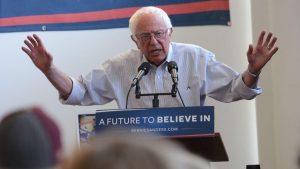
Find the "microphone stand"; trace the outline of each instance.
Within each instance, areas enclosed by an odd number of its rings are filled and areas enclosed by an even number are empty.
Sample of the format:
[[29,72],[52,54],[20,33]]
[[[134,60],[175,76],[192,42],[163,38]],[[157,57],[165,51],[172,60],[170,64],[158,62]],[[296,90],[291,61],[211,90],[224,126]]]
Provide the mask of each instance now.
[[158,96],[163,95],[171,95],[172,97],[176,97],[176,94],[178,90],[177,85],[177,83],[175,83],[172,85],[172,89],[170,93],[148,93],[142,94],[140,90],[139,81],[137,81],[136,86],[135,92],[137,100],[138,98],[139,100],[141,96],[152,96],[154,97],[152,101],[153,108],[158,108],[159,106],[159,101]]

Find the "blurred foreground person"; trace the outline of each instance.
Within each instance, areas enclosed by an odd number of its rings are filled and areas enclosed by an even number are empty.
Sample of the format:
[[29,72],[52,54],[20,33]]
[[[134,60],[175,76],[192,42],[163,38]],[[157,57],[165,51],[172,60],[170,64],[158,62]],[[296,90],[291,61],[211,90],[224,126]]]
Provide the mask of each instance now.
[[177,144],[169,140],[162,138],[146,136],[127,135],[125,136],[120,134],[116,135],[106,133],[106,134],[98,136],[87,146],[83,147],[73,155],[64,169],[208,169],[209,166],[207,161],[189,152]]
[[0,124],[0,169],[34,169],[53,168],[57,167],[62,149],[60,133],[59,129],[55,122],[49,117],[39,108],[33,108],[31,109],[22,109],[9,114],[3,118]]

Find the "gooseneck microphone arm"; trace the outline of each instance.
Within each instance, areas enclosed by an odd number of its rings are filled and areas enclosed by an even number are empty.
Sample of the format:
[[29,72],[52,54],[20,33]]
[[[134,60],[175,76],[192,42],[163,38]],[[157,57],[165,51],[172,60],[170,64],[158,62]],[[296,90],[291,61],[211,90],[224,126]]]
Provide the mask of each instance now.
[[178,83],[178,76],[177,71],[178,73],[178,67],[176,62],[174,61],[170,61],[168,64],[168,71],[171,75],[171,76],[173,83],[171,92],[173,97],[176,97],[176,93],[178,92],[180,99],[182,103],[183,107],[185,107],[185,105],[181,96],[180,92],[177,87]]
[[185,107],[185,105],[182,98],[180,93],[177,87],[178,83],[178,77],[177,73],[178,69],[176,62],[172,61],[171,60],[168,64],[168,70],[171,75],[171,76],[173,83],[172,88],[170,93],[150,93],[142,94],[140,90],[139,82],[143,76],[147,74],[149,71],[151,67],[151,65],[147,62],[142,63],[142,64],[138,69],[138,73],[131,83],[131,86],[127,94],[126,105],[126,109],[127,109],[129,93],[133,87],[136,87],[135,92],[136,98],[138,99],[142,96],[152,96],[154,97],[152,101],[153,107],[159,107],[159,101],[158,96],[161,95],[171,95],[172,97],[176,97],[177,92],[178,92],[180,99],[182,103],[183,107]]
[[171,75],[171,76],[173,83],[171,92],[173,97],[176,97],[176,94],[178,90],[177,86],[178,82],[178,77],[177,73],[178,71],[178,67],[175,61],[170,61],[168,64],[168,71]]
[[159,101],[158,96],[161,95],[171,95],[172,97],[176,97],[177,92],[178,92],[180,99],[182,103],[183,107],[185,107],[185,105],[182,98],[180,93],[177,87],[178,83],[178,74],[177,76],[178,67],[175,61],[170,61],[168,64],[168,71],[171,75],[171,76],[173,83],[172,88],[170,93],[150,93],[142,94],[138,85],[136,87],[136,98],[140,98],[142,96],[152,96],[154,97],[152,101],[153,107],[159,107]]
[[132,81],[131,86],[132,87],[133,87],[140,81],[143,76],[147,75],[151,67],[150,63],[146,62],[145,62],[141,64],[138,69],[138,73]]
[[172,80],[174,84],[178,84],[178,74],[177,76],[178,68],[177,63],[174,61],[170,61],[168,64],[168,71],[171,75]]
[[126,99],[126,110],[128,105],[128,100],[130,92],[134,86],[137,86],[139,89],[139,85],[138,84],[140,80],[141,80],[143,76],[147,75],[151,67],[150,63],[146,62],[144,62],[139,66],[138,71],[138,73],[134,78],[132,81],[130,88],[128,91]]

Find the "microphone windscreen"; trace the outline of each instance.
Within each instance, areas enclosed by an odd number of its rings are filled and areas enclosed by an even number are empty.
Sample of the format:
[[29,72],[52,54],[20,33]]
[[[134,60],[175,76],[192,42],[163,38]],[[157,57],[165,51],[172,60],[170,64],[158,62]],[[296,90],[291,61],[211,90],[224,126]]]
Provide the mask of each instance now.
[[144,62],[139,66],[138,71],[143,70],[144,70],[144,75],[146,75],[149,71],[151,67],[150,63],[146,62]]
[[168,70],[170,74],[172,70],[172,69],[176,69],[176,71],[178,71],[178,67],[176,62],[174,61],[170,61],[168,64]]

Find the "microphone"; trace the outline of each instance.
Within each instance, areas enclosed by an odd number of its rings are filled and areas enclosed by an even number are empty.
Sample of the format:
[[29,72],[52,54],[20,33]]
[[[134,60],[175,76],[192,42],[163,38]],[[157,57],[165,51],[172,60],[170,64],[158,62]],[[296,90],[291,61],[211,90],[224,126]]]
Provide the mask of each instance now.
[[148,73],[151,67],[151,65],[147,62],[145,62],[141,64],[138,69],[138,73],[132,81],[131,86],[131,88],[135,86],[138,82],[139,81],[140,81],[142,77]]
[[171,75],[173,83],[176,84],[178,83],[178,77],[177,73],[178,69],[177,65],[175,61],[170,61],[168,64],[168,71]]

